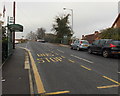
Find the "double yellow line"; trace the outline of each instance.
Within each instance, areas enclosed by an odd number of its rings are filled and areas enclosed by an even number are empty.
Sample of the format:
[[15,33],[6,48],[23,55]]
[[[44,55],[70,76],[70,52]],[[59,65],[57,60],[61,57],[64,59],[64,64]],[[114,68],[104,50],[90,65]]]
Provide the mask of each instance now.
[[42,81],[37,68],[34,60],[30,51],[31,50],[29,50],[25,48],[21,47],[19,48],[25,49],[28,53],[30,58],[33,71],[36,84],[37,88],[38,94],[41,94],[46,92],[43,85]]
[[29,54],[31,62],[31,63],[33,70],[34,75],[36,83],[38,94],[45,93],[46,92],[43,85],[42,81],[37,68],[34,60],[30,51],[28,50],[27,50]]

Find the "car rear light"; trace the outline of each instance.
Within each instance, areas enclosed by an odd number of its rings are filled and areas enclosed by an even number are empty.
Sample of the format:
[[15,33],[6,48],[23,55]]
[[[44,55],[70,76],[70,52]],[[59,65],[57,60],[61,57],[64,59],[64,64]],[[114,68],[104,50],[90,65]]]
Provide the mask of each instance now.
[[116,47],[116,45],[110,44],[110,47]]
[[82,41],[80,41],[80,44],[82,44]]

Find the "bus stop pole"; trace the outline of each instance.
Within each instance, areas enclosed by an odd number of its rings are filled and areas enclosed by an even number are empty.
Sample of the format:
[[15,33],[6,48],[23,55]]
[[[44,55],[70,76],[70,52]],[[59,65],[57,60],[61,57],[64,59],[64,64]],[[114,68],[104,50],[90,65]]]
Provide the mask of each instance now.
[[[13,5],[13,14],[14,20],[13,24],[15,24],[15,6],[16,4],[14,0]],[[15,29],[13,32],[13,49],[15,49]]]

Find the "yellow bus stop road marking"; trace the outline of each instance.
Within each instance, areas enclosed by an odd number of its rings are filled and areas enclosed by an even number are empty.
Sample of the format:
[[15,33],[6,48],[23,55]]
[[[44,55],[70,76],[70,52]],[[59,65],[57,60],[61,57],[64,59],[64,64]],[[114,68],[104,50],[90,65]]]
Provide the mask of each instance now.
[[30,51],[31,50],[29,50],[25,48],[21,48],[24,49],[27,51],[30,57],[31,63],[33,70],[34,75],[36,83],[38,94],[52,95],[62,94],[69,93],[71,92],[69,91],[62,91],[56,92],[46,93],[46,92],[43,85],[42,81],[37,68],[34,60]]
[[45,95],[54,95],[61,94],[70,93],[70,91],[61,91],[57,92],[45,93]]
[[68,59],[69,62],[75,63],[76,62],[70,59]]
[[66,57],[62,56],[60,57],[64,58]]
[[54,54],[58,55],[60,54],[56,53]]
[[80,66],[90,71],[91,69],[86,67],[82,65]]
[[120,83],[108,77],[104,76],[102,76],[103,78],[108,79],[108,80],[113,82],[119,85],[120,85]]
[[118,87],[120,85],[109,85],[107,86],[103,86],[97,87],[98,89],[109,88]]

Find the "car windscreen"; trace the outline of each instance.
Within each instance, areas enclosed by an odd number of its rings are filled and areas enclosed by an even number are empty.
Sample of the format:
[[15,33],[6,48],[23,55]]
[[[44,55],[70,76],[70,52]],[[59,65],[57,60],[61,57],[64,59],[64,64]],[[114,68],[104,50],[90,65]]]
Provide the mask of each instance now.
[[82,43],[86,44],[90,44],[89,43],[88,41],[82,41]]

